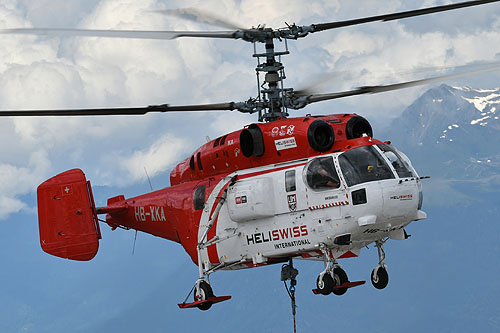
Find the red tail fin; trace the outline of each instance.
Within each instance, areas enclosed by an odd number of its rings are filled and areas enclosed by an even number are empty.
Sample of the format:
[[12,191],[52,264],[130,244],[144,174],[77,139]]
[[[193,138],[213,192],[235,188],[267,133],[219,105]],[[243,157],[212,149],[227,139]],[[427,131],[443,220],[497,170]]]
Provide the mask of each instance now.
[[37,191],[39,224],[40,240],[42,249],[49,254],[63,258],[85,261],[90,260],[97,254],[99,243],[101,236],[91,189],[90,182],[87,182],[84,173],[79,169],[72,169],[49,179],[40,185]]

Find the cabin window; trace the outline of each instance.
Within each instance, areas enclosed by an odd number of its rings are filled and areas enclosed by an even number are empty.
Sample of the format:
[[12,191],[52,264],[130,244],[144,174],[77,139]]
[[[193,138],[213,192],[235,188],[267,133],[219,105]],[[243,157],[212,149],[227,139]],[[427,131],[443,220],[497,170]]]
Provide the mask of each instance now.
[[221,146],[224,145],[228,135],[226,135],[222,137],[220,143]]
[[306,181],[308,186],[314,190],[320,191],[323,190],[339,188],[340,184],[339,178],[334,166],[333,159],[331,156],[313,159],[306,167],[305,175]]
[[199,170],[203,170],[201,159],[201,154],[199,151],[197,154],[197,162],[198,168]]
[[204,185],[196,188],[194,192],[193,197],[194,209],[196,210],[200,210],[204,208],[205,202],[205,192],[206,186]]
[[289,192],[296,191],[296,185],[295,170],[290,170],[285,172],[285,182],[286,192]]
[[372,181],[376,181],[395,178],[393,173],[382,157],[373,146],[363,146],[345,152],[339,156],[339,163],[343,174],[348,186],[352,186],[358,184]]
[[221,139],[221,137],[217,138],[214,142],[213,148],[214,146],[214,148],[218,146],[219,146]]
[[191,156],[189,164],[191,170],[194,171],[195,169],[195,165],[194,156],[195,155]]
[[377,146],[384,154],[392,165],[395,170],[400,178],[408,177],[412,177],[414,176],[408,163],[402,158],[401,153],[396,150],[392,145],[382,144]]

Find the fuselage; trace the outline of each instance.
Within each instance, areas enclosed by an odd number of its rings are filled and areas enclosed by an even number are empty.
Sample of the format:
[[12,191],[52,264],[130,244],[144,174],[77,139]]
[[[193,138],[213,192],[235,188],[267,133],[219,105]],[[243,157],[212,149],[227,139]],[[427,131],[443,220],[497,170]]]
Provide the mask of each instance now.
[[422,197],[421,182],[409,159],[390,144],[366,136],[344,141],[342,148],[294,160],[248,168],[183,182],[165,189],[126,200],[122,196],[109,199],[107,221],[113,227],[132,228],[180,243],[196,264],[203,263],[205,269],[238,269],[280,262],[290,257],[321,258],[320,243],[331,250],[331,255],[337,258],[357,256],[361,248],[377,240],[387,237],[402,240],[405,236],[404,227],[413,221],[425,218],[425,213],[421,211]]

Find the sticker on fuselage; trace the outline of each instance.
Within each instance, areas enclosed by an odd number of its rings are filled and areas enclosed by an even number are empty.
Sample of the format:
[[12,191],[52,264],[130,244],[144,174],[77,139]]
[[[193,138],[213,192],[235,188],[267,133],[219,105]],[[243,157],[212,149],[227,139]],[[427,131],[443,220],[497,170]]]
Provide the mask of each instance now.
[[288,201],[288,205],[289,209],[291,212],[295,212],[297,209],[297,201],[296,194],[292,194],[287,196]]
[[[309,233],[306,224],[301,226],[297,226],[272,230],[267,232],[258,232],[250,235],[246,235],[247,245],[254,245],[262,243],[281,241],[286,241],[293,240],[297,238],[305,237],[309,235]],[[309,240],[304,240],[309,244]]]
[[279,151],[288,149],[297,148],[295,137],[292,137],[288,138],[275,140],[275,142],[276,150]]
[[235,201],[237,205],[246,204],[247,202],[247,196],[243,195],[244,196],[239,196],[235,198]]
[[411,194],[407,194],[405,195],[401,195],[391,196],[390,199],[394,200],[398,200],[402,201],[407,200],[411,200],[413,199],[413,195]]
[[280,127],[274,127],[271,132],[272,137],[282,136],[280,137],[282,137],[286,135],[290,136],[293,135],[295,127],[294,125],[284,125]]

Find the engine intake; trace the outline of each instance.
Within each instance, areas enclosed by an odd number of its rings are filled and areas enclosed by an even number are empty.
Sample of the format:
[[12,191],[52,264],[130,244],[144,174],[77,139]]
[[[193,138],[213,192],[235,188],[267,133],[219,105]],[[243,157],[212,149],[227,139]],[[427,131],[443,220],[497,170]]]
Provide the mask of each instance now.
[[370,137],[373,137],[373,133],[372,128],[368,121],[364,118],[360,116],[354,116],[347,122],[346,129],[346,133],[347,139],[353,139],[362,137],[364,133]]
[[241,150],[244,156],[248,158],[254,156],[262,156],[265,151],[263,136],[262,132],[258,125],[252,124],[247,128],[241,131],[240,136],[240,142]]
[[315,150],[321,152],[325,152],[331,149],[334,143],[335,139],[335,135],[333,130],[330,124],[323,120],[316,120],[312,122],[308,129],[308,141],[310,146]]

